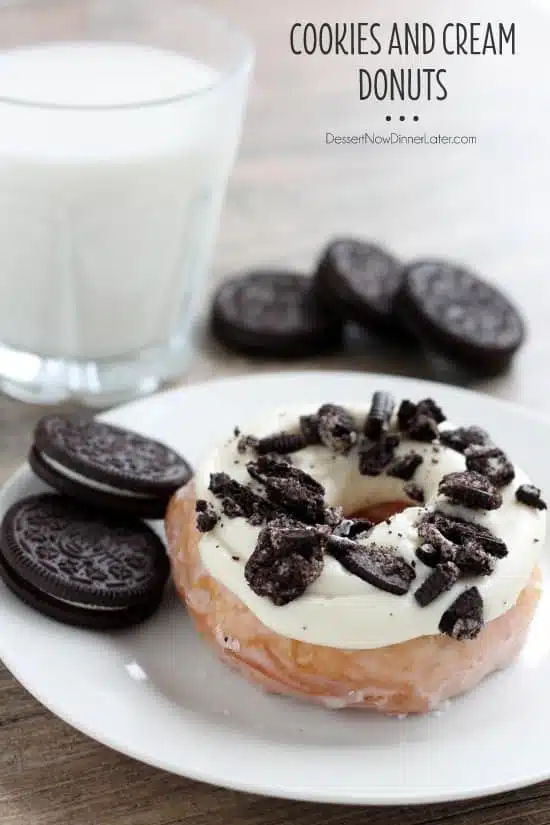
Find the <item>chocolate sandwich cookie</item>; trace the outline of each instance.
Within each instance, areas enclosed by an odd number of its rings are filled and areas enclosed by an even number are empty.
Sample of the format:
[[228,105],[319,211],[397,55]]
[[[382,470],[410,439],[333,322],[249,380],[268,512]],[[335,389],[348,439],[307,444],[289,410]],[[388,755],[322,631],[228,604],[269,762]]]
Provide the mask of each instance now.
[[59,492],[88,504],[129,515],[152,519],[162,519],[170,497],[191,478],[192,470],[183,457],[162,443],[133,432],[84,415],[53,415],[43,417],[35,428],[33,445],[29,454],[29,462],[36,475]]
[[341,339],[342,329],[340,320],[320,305],[312,290],[312,281],[308,277],[290,272],[272,271],[258,271],[226,280],[218,289],[213,300],[210,322],[211,331],[217,340],[232,350],[250,355],[291,358],[310,355],[336,347]]
[[396,258],[380,246],[353,239],[339,238],[330,243],[320,258],[314,279],[316,292],[322,302],[345,321],[354,321],[360,325],[381,333],[397,334],[407,337],[407,331],[393,307],[394,299],[401,286],[403,278],[403,267]]
[[109,630],[133,626],[151,616],[160,604],[169,572],[169,564],[162,540],[141,521],[106,515],[58,494],[43,494],[18,501],[7,511],[2,522],[0,537],[0,575],[11,590],[24,602],[45,615],[67,624],[98,630]]
[[462,364],[477,373],[488,375],[497,374],[508,367],[513,356],[524,340],[525,330],[523,320],[511,302],[498,290],[464,268],[440,260],[415,262],[407,268],[402,286],[396,299],[395,305],[405,324],[428,348]]

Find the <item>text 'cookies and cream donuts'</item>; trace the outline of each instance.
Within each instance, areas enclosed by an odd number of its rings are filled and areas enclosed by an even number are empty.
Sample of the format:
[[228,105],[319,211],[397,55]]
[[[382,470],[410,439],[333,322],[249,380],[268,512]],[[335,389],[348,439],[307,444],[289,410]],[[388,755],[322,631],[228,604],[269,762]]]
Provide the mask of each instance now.
[[539,491],[484,430],[476,426],[453,426],[433,399],[396,404],[391,395],[379,391],[365,404],[330,404],[278,411],[253,427],[240,427],[202,461],[193,484],[173,499],[167,515],[167,530],[175,582],[199,628],[244,675],[272,690],[312,699],[330,706],[364,705],[389,712],[423,711],[474,686],[488,673],[507,664],[521,648],[539,596],[538,562],[545,534],[546,508]]

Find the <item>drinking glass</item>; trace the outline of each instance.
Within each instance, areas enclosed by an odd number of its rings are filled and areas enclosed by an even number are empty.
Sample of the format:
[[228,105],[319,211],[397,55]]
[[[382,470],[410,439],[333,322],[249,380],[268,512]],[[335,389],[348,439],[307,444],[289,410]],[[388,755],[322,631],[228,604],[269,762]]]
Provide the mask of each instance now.
[[159,384],[184,372],[191,351],[191,330],[209,268],[226,185],[238,149],[254,50],[244,35],[203,7],[178,0],[16,0],[0,3],[0,389],[20,399],[52,404],[69,399],[101,407],[153,391]]

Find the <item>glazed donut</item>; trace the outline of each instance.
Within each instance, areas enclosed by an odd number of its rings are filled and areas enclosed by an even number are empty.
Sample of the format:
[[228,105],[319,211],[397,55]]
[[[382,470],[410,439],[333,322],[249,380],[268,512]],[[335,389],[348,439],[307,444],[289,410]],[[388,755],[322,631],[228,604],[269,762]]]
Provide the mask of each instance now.
[[238,430],[205,458],[193,482],[173,496],[165,521],[174,582],[199,632],[213,644],[221,658],[266,690],[314,701],[331,708],[366,707],[393,714],[425,712],[477,685],[486,675],[510,663],[522,647],[540,595],[539,557],[545,534],[545,506],[539,491],[479,427],[452,427],[434,401],[402,402],[398,409],[388,394],[376,392],[371,404],[325,405],[278,412],[248,430]]

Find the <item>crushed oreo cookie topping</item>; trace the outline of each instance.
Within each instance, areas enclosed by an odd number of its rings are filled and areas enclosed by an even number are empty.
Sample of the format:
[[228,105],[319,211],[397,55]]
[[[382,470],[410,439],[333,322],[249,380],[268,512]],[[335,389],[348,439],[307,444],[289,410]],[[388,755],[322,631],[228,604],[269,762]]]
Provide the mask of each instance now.
[[319,419],[317,415],[300,416],[299,422],[300,430],[307,444],[312,445],[320,444],[321,440],[319,432]]
[[467,469],[481,474],[488,478],[496,487],[503,487],[510,483],[515,477],[515,471],[513,466],[503,451],[497,447],[488,445],[470,445],[465,451],[466,465]]
[[439,550],[431,544],[427,543],[424,543],[416,549],[416,556],[422,563],[429,567],[436,567],[441,561],[441,554]]
[[479,543],[474,540],[465,541],[464,545],[458,546],[454,560],[458,568],[466,575],[491,575],[494,571],[496,567],[496,558],[483,549]]
[[257,447],[258,443],[258,439],[250,435],[245,435],[240,437],[237,446],[237,450],[240,454],[244,454],[249,450],[255,451]]
[[414,594],[414,598],[420,607],[426,607],[442,594],[451,589],[458,580],[460,576],[460,571],[457,565],[451,561],[447,561],[437,565],[430,573]]
[[479,473],[471,471],[449,473],[439,483],[439,492],[447,497],[450,501],[473,509],[492,510],[498,509],[502,504],[502,496],[489,479]]
[[413,419],[406,431],[408,437],[414,440],[422,442],[432,442],[438,438],[439,432],[436,421],[429,415],[422,413],[418,413]]
[[324,404],[318,411],[318,425],[319,435],[322,443],[334,452],[339,454],[346,455],[357,441],[357,431],[354,419],[349,412],[342,407],[332,404]]
[[234,480],[226,473],[221,472],[210,474],[210,480],[209,489],[217,498],[221,499],[223,513],[230,518],[236,518],[241,517],[245,518],[253,525],[259,526],[267,520],[274,517],[275,510],[269,502],[257,495],[247,487]]
[[[342,508],[327,505],[324,486],[301,467],[315,471],[315,456],[292,456],[310,445],[319,445],[333,453],[319,458],[319,470],[324,473],[339,456],[346,456],[356,447],[360,475],[377,477],[382,474],[401,480],[410,504],[425,505],[425,491],[416,481],[424,482],[424,472],[417,472],[423,463],[446,458],[443,446],[463,454],[466,470],[446,474],[439,483],[438,491],[449,503],[478,511],[498,510],[504,500],[500,489],[514,481],[515,469],[505,454],[480,427],[462,427],[440,432],[445,416],[433,399],[427,398],[415,404],[405,399],[397,410],[397,425],[393,424],[395,401],[388,392],[374,392],[368,414],[360,426],[350,411],[335,404],[323,404],[315,414],[300,416],[298,425],[258,438],[236,434],[229,446],[248,456],[241,463],[250,476],[249,485],[237,482],[224,472],[211,474],[209,488],[222,504],[214,506],[202,498],[196,502],[196,521],[199,531],[208,532],[217,525],[222,514],[230,518],[242,517],[261,529],[253,552],[245,566],[245,578],[254,593],[282,606],[301,596],[323,571],[325,554],[329,554],[349,573],[382,591],[399,597],[409,593],[420,608],[426,608],[447,592],[445,604],[455,597],[452,589],[463,580],[467,589],[457,597],[439,619],[439,632],[461,641],[476,638],[484,624],[484,606],[479,588],[470,585],[473,577],[490,576],[508,552],[505,542],[484,526],[432,508],[431,498],[410,525],[416,528],[421,544],[415,551],[417,561],[410,562],[399,553],[399,543],[407,531],[387,520],[389,538],[376,541],[375,524],[368,519],[345,517]],[[547,509],[538,488],[523,484],[515,492],[518,502],[537,509]],[[413,445],[402,455],[395,454],[400,441],[409,439],[431,445],[422,447]],[[391,547],[392,534],[397,544]],[[441,509],[450,509],[445,501]]]
[[382,435],[378,441],[373,441],[366,436],[362,436],[358,445],[359,465],[359,471],[361,475],[370,476],[375,476],[380,475],[393,460],[395,450],[399,443],[399,437],[395,435]]
[[323,523],[335,529],[340,525],[344,518],[343,508],[339,507],[334,507],[326,506],[324,512],[324,521]]
[[327,551],[349,572],[381,590],[398,596],[407,594],[416,574],[411,565],[394,550],[374,544],[363,545],[344,537],[331,536],[328,542]]
[[543,510],[547,509],[547,505],[541,497],[541,490],[535,486],[530,484],[524,484],[517,488],[515,495],[516,499],[521,503],[539,510]]
[[277,606],[285,605],[302,595],[305,591],[321,574],[324,564],[324,552],[328,539],[327,531],[295,523],[290,519],[284,517],[270,522],[259,534],[256,547],[245,566],[245,578],[250,587],[257,595],[269,598]]
[[416,484],[412,483],[407,483],[404,487],[404,491],[408,498],[418,504],[424,504],[425,500],[425,496],[424,492],[421,487]]
[[311,476],[305,472],[293,466],[279,456],[271,454],[264,456],[260,456],[257,461],[247,463],[247,469],[252,478],[264,485],[268,499],[294,516],[306,522],[314,524],[323,524],[326,518],[326,510],[324,502],[324,487]]
[[437,425],[445,421],[446,417],[440,408],[433,399],[427,398],[415,404],[408,400],[404,400],[400,405],[397,416],[398,420],[398,425],[401,430],[407,431],[413,423],[415,418],[421,415],[426,416],[433,420]]
[[421,547],[417,552],[418,558],[429,566],[434,566],[444,561],[454,561],[456,554],[457,546],[442,533],[437,527],[426,520],[421,520],[417,527],[419,536],[426,542],[424,548],[429,547],[430,551],[426,554],[430,563],[420,556]]
[[[460,533],[449,527],[445,532],[439,527],[445,528],[441,522],[434,523],[424,518],[417,526],[419,536],[427,542],[416,550],[416,554],[423,563],[430,567],[434,567],[444,561],[453,561],[464,575],[489,575],[494,572],[496,565],[496,557],[484,549],[479,539],[471,537],[476,531]],[[448,536],[453,536],[454,541]],[[439,516],[436,512],[433,516]]]
[[305,448],[307,444],[305,437],[300,433],[295,433],[281,432],[259,439],[256,446],[256,451],[261,455],[271,453],[284,454],[288,454],[299,451]]
[[471,640],[477,637],[481,631],[484,623],[483,610],[483,600],[477,587],[470,587],[460,595],[444,613],[439,624],[440,632],[459,641]]
[[343,519],[334,529],[333,535],[351,539],[359,539],[365,538],[374,526],[374,523],[365,519]]
[[388,475],[406,481],[410,481],[418,468],[423,462],[422,456],[417,453],[411,451],[394,459],[388,467],[386,471]]
[[427,528],[430,524],[444,537],[456,545],[462,545],[469,541],[475,541],[489,554],[498,558],[503,558],[509,553],[504,541],[494,535],[485,527],[472,522],[466,521],[457,517],[444,514],[436,511],[424,514],[418,526],[419,534],[425,537]]
[[453,430],[449,430],[440,432],[440,440],[443,445],[463,454],[467,448],[474,445],[481,446],[488,446],[491,442],[488,433],[484,430],[476,426],[460,427]]
[[398,409],[397,416],[398,425],[399,429],[403,431],[406,430],[409,424],[413,419],[416,414],[417,409],[417,405],[409,400],[405,399],[401,403]]
[[395,401],[392,395],[388,392],[378,391],[373,394],[370,410],[366,418],[363,431],[366,436],[373,440],[377,440],[388,430],[395,405]]
[[211,503],[201,499],[198,499],[195,506],[196,512],[196,525],[199,532],[204,533],[211,531],[215,527],[219,520],[219,517]]

